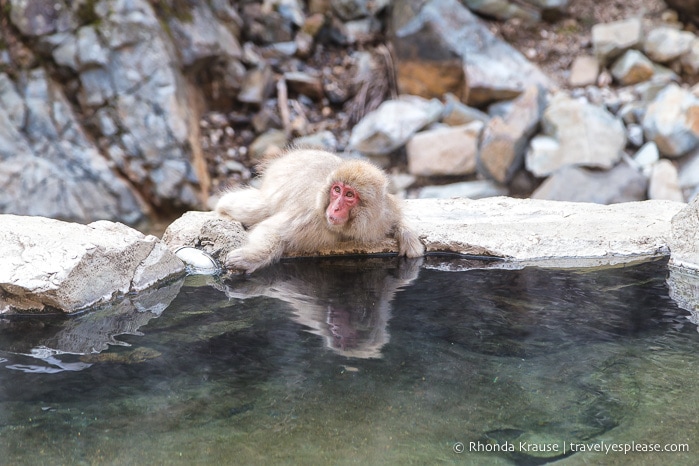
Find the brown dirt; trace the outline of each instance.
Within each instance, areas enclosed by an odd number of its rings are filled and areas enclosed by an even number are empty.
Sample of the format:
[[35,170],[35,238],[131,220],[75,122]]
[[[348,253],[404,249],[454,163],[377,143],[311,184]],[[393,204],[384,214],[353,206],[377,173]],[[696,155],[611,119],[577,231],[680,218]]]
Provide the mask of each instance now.
[[570,0],[567,14],[555,21],[527,25],[518,20],[511,20],[504,22],[490,21],[489,26],[492,31],[516,48],[530,60],[538,65],[562,87],[566,86],[570,67],[576,56],[592,54],[591,33],[592,26],[599,23],[606,23],[640,16],[651,22],[662,22],[664,13],[670,21],[673,17],[663,0],[622,0],[610,1],[588,0]]

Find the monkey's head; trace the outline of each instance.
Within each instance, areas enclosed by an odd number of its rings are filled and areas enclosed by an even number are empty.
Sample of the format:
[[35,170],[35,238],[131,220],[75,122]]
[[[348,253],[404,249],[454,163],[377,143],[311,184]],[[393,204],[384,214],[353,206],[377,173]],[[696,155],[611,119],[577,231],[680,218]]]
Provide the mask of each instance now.
[[346,184],[341,181],[335,181],[330,187],[328,208],[326,210],[326,216],[327,222],[331,225],[337,226],[344,225],[349,220],[351,211],[360,201],[359,193],[351,185]]
[[386,194],[388,182],[386,177],[382,171],[370,163],[358,160],[348,160],[342,162],[338,168],[332,172],[328,178],[324,195],[327,200],[325,204],[325,216],[329,227],[334,230],[338,229],[353,236],[357,233],[362,236],[364,232],[357,232],[347,231],[351,229],[358,229],[362,230],[368,227],[374,217],[380,215],[383,211],[383,201]]

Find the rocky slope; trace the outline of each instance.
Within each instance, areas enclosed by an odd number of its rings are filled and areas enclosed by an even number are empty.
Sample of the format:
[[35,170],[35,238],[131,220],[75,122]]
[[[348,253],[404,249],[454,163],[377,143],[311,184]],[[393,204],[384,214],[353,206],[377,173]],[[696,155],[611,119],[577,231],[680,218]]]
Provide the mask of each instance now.
[[408,197],[481,197],[500,194],[605,203],[651,198],[688,200],[699,185],[698,135],[694,120],[697,98],[692,88],[699,65],[696,31],[660,0],[620,2],[418,0],[401,2],[356,0],[171,1],[122,0],[38,1],[0,0],[0,187],[0,213],[39,215],[84,222],[105,218],[130,223],[206,208],[223,187],[251,181],[258,158],[289,144],[316,145],[373,160],[393,173],[394,189]]

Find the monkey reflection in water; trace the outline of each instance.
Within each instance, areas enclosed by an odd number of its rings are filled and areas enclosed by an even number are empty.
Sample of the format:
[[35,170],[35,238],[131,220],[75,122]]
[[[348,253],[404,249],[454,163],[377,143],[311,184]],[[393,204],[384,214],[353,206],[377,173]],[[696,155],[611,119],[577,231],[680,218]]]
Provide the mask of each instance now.
[[398,290],[408,285],[418,276],[422,259],[388,258],[369,257],[365,258],[339,258],[312,260],[287,260],[248,276],[234,276],[224,284],[224,291],[228,297],[242,299],[259,296],[275,298],[291,304],[293,311],[293,320],[307,327],[311,333],[321,336],[327,347],[343,356],[359,358],[381,358],[381,348],[390,341],[387,325],[391,315],[391,302]]

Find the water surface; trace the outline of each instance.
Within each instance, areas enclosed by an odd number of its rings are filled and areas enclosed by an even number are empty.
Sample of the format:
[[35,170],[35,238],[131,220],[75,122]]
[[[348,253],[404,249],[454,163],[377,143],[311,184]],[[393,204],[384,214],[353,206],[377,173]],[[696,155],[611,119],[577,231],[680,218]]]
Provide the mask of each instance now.
[[[669,296],[665,261],[604,269],[440,270],[412,261],[374,259],[354,260],[290,261],[249,276],[226,280],[193,276],[148,295],[132,296],[118,304],[76,317],[13,317],[0,320],[0,464],[437,464],[630,464],[694,464],[699,447],[699,336],[696,326]],[[577,452],[570,449],[651,444],[688,452]]]

